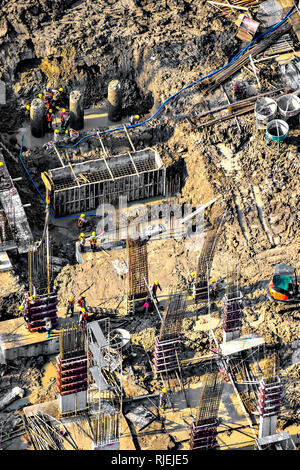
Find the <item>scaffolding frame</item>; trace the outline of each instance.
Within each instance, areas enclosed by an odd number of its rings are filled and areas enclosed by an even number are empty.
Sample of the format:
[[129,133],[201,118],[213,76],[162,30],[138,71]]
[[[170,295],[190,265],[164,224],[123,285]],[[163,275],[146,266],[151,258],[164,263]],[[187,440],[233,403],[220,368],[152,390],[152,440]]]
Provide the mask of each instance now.
[[111,347],[110,340],[111,333],[110,318],[104,318],[104,319],[88,323],[87,328],[87,343],[86,343],[88,359],[88,406],[92,432],[94,441],[97,446],[103,446],[114,443],[119,442],[121,431],[121,420],[123,393],[122,384],[122,352]]

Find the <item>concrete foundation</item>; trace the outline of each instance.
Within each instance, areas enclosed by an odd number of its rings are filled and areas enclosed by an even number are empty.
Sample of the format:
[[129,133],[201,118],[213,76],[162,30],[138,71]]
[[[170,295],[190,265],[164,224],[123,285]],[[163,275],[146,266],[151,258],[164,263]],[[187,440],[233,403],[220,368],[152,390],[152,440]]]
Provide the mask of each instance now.
[[87,392],[88,391],[85,390],[63,396],[59,395],[58,396],[58,406],[61,413],[68,413],[83,410],[87,408]]
[[260,416],[259,433],[259,438],[270,436],[276,433],[276,430],[277,416],[265,417]]
[[234,340],[240,337],[240,330],[235,330],[237,331],[225,332],[224,330],[223,335],[223,343]]
[[117,80],[114,80],[109,83],[108,88],[108,116],[111,121],[115,122],[121,120],[122,110],[122,87],[121,82]]
[[5,364],[3,363],[20,358],[36,357],[40,355],[51,355],[59,353],[59,329],[70,327],[73,319],[65,318],[64,319],[65,309],[58,310],[58,328],[53,330],[49,339],[46,339],[47,333],[46,332],[29,332],[25,325],[23,317],[21,317],[10,320],[0,322],[0,363]]
[[69,101],[70,115],[70,128],[72,128],[76,130],[80,130],[83,129],[84,125],[84,116],[83,97],[82,93],[79,91],[75,90],[70,93]]
[[12,265],[8,256],[7,253],[0,253],[0,272],[2,272],[9,271],[13,269]]
[[36,137],[37,138],[43,137],[45,134],[45,124],[46,110],[44,102],[41,99],[37,98],[32,101],[30,109],[30,114],[31,130],[32,136]]

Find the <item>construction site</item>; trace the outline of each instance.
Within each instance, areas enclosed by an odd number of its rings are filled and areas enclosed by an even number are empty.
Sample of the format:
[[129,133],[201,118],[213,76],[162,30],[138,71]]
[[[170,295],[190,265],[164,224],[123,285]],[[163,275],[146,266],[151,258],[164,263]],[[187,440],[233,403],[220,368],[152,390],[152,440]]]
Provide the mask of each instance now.
[[87,0],[2,1],[0,11],[0,450],[101,450],[120,457],[125,450],[139,456],[141,451],[184,453],[189,456],[206,450],[291,451],[300,449],[300,155],[300,4],[291,0]]

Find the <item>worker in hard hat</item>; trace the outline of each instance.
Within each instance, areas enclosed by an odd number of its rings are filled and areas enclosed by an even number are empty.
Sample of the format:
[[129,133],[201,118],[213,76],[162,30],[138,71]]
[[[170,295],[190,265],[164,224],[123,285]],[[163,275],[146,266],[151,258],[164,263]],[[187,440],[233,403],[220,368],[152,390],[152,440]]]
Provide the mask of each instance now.
[[40,93],[38,94],[38,98],[42,100],[43,99],[43,95],[44,94]]
[[158,302],[157,293],[158,287],[161,291],[162,290],[158,280],[155,280],[153,284],[151,289],[153,298]]
[[131,115],[129,119],[129,121],[131,125],[135,125],[136,123],[140,118],[140,116],[138,115]]
[[163,388],[160,394],[160,398],[159,407],[162,411],[165,411],[167,404],[167,392],[166,388]]
[[66,108],[62,109],[60,117],[61,121],[61,126],[63,127],[65,126],[66,116],[66,109],[64,109]]
[[73,142],[79,137],[79,132],[77,130],[70,128],[69,131],[69,139],[72,143]]
[[59,133],[60,135],[59,129],[56,128],[54,131],[54,139],[53,139],[55,143],[59,142],[60,141],[60,137]]
[[83,212],[78,219],[77,224],[79,228],[83,228],[86,224],[87,223],[85,214]]
[[95,231],[93,232],[92,233],[92,234],[90,238],[90,243],[91,249],[94,253],[96,251],[97,245],[97,236]]
[[50,336],[52,332],[52,322],[50,317],[46,317],[45,320],[45,329],[47,332],[47,334],[46,339],[50,338]]
[[47,123],[47,129],[50,131],[54,130],[53,129],[53,124],[52,126],[53,118],[53,110],[51,109],[49,109],[47,113],[46,119]]
[[86,331],[87,317],[88,315],[86,310],[83,306],[80,310],[80,312],[79,323],[81,327],[83,332]]
[[4,164],[1,160],[0,165],[0,184],[4,178],[5,180]]
[[189,288],[191,288],[195,281],[196,275],[194,271],[190,271],[189,273],[188,271],[187,279],[187,283]]
[[71,296],[68,300],[66,316],[70,313],[70,317],[72,317],[74,313],[75,300],[74,297]]
[[86,303],[86,294],[82,294],[79,299],[78,302],[79,307],[82,308],[86,309],[87,308]]
[[210,281],[210,293],[213,298],[216,298],[218,290],[218,285],[215,278],[211,278]]
[[81,252],[84,252],[85,250],[85,244],[86,240],[85,235],[84,233],[81,233],[79,237],[79,248]]

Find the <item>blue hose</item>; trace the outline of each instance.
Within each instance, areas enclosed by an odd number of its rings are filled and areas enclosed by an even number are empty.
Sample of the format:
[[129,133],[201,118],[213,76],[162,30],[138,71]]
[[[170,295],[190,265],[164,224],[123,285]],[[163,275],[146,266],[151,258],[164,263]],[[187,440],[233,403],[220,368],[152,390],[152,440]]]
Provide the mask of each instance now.
[[[250,43],[244,47],[233,57],[229,63],[217,70],[207,75],[200,78],[188,85],[187,85],[176,92],[164,101],[154,114],[144,121],[133,125],[126,126],[127,130],[141,126],[155,118],[158,114],[165,106],[168,102],[174,98],[179,94],[184,91],[196,85],[200,82],[207,78],[211,77],[220,71],[226,68],[234,62],[255,42],[261,38],[277,29],[280,26],[291,16],[294,4],[283,19],[269,30],[262,34],[256,38]],[[78,145],[87,138],[96,136],[98,134],[90,134],[83,137],[73,145],[67,145],[65,146],[61,145],[55,145],[59,148],[72,148]],[[121,130],[123,130],[123,127],[119,127],[101,131],[98,135],[101,135]]]
[[[158,114],[165,106],[168,102],[174,98],[182,92],[196,85],[200,82],[207,78],[211,77],[220,71],[226,68],[234,62],[255,42],[261,38],[277,29],[280,26],[293,14],[292,11],[295,5],[293,5],[282,20],[267,31],[256,38],[250,43],[244,47],[233,57],[229,63],[217,70],[207,75],[200,78],[188,85],[187,85],[176,92],[164,101],[154,114],[144,121],[133,125],[126,126],[127,129],[131,129],[142,126],[150,121],[155,118]],[[26,172],[41,198],[46,203],[46,202],[28,171],[22,159],[22,155],[23,143],[24,134],[22,134],[22,140],[20,152],[20,160]],[[83,137],[73,145],[56,145],[57,148],[74,148],[87,138],[96,136],[95,132],[94,134],[90,134]],[[123,127],[119,127],[101,131],[98,135],[101,135],[121,130],[123,130]],[[75,218],[78,216],[55,217],[50,208],[50,213],[51,217],[55,220],[59,220],[71,218]],[[96,216],[96,214],[85,214],[88,216]]]

